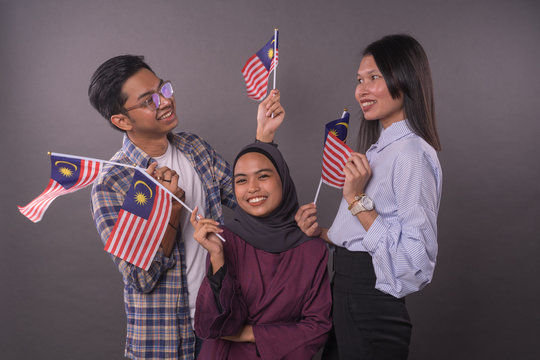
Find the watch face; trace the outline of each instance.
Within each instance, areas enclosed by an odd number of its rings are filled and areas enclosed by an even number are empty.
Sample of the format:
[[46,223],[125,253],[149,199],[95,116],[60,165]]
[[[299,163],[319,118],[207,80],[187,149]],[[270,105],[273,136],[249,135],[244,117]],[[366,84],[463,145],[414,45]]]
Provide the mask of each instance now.
[[360,201],[361,201],[362,206],[367,210],[373,210],[374,205],[372,199],[367,196],[363,196]]

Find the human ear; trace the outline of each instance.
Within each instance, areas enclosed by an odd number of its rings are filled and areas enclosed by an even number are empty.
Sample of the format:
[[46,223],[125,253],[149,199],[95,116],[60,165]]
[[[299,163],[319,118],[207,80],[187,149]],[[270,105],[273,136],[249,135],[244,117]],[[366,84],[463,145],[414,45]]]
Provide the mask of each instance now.
[[132,129],[132,126],[131,121],[126,115],[122,114],[116,114],[111,116],[110,120],[113,125],[124,131],[128,131]]

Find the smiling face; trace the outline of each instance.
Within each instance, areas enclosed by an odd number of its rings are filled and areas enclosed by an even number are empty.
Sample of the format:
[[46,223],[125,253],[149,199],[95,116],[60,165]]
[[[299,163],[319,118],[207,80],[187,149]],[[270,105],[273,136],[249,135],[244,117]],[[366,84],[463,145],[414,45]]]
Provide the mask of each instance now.
[[270,160],[265,156],[256,152],[250,152],[241,156],[236,163],[234,170],[234,185],[235,195],[239,206],[247,213],[253,216],[262,217],[268,216],[273,211],[280,205],[282,198],[282,183],[278,172]]
[[403,96],[396,99],[392,98],[382,74],[378,68],[372,55],[365,55],[362,60],[359,67],[357,76],[358,82],[355,93],[355,97],[360,105],[366,120],[379,120],[384,128],[395,122],[400,121],[405,119],[405,113],[403,105]]
[[[134,108],[125,114],[112,115],[111,121],[117,126],[128,133],[131,139],[154,137],[162,137],[176,127],[178,120],[175,111],[175,103],[174,96],[168,99],[160,95],[160,105],[158,109],[143,106]],[[142,69],[126,80],[122,88],[122,92],[127,98],[123,108],[128,109],[136,106],[151,98],[152,94],[159,90],[163,82],[152,72],[147,69]]]

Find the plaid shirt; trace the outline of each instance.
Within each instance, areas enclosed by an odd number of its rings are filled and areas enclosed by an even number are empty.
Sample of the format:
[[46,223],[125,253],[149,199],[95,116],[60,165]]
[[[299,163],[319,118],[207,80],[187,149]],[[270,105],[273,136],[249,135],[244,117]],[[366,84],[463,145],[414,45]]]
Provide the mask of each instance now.
[[[165,257],[160,249],[147,272],[116,257],[112,257],[123,277],[125,309],[127,317],[127,333],[125,356],[134,359],[194,359],[195,337],[191,326],[184,258],[185,254],[184,245],[182,239],[179,231],[171,257]],[[185,154],[198,174],[206,190],[206,216],[222,223],[223,219],[221,204],[234,208],[235,204],[232,188],[232,173],[230,165],[207,143],[196,135],[187,133],[169,134],[170,143]],[[113,228],[134,174],[133,169],[110,165],[105,165],[95,182],[92,191],[92,211],[96,227],[104,244]],[[145,168],[154,160],[131,142],[125,135],[122,148],[110,160]]]

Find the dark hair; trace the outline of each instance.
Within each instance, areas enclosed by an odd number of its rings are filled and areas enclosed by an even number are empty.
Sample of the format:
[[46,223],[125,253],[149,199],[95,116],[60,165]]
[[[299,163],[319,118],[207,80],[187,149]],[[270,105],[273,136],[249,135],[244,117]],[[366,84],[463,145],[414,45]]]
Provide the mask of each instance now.
[[121,55],[110,59],[100,65],[93,75],[88,90],[88,94],[91,105],[116,129],[122,131],[115,126],[110,121],[110,117],[116,114],[124,113],[124,105],[127,99],[125,94],[121,91],[125,81],[141,69],[147,69],[154,72],[144,61],[144,56],[126,55]]
[[[439,151],[441,147],[435,123],[433,88],[430,69],[427,57],[420,43],[409,35],[399,34],[395,35],[389,35],[368,45],[362,56],[372,55],[385,81],[390,94],[394,100],[403,95],[404,111],[412,131],[421,137],[435,149]],[[379,121],[366,121],[362,115],[358,140],[360,152],[365,152],[378,138],[381,132]]]

